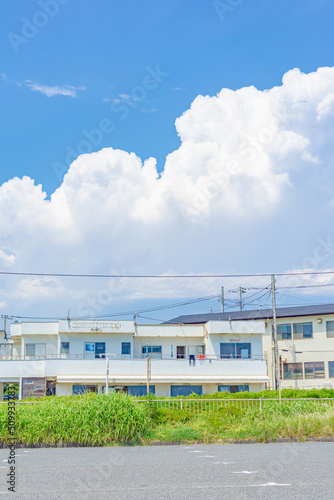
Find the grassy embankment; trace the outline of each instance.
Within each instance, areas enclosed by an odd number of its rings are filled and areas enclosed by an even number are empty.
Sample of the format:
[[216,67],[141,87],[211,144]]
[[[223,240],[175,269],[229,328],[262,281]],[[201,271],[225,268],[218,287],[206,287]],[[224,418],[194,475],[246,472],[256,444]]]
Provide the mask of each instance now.
[[[16,443],[27,446],[60,446],[64,445],[95,446],[118,444],[148,444],[152,442],[221,442],[248,441],[263,442],[281,440],[334,439],[334,407],[324,405],[311,401],[292,402],[288,404],[263,402],[261,412],[259,406],[242,408],[235,405],[223,407],[214,411],[201,411],[195,414],[185,410],[158,409],[152,402],[138,404],[135,398],[118,393],[106,395],[87,394],[82,396],[56,397],[43,398],[38,404],[17,404],[16,415]],[[227,393],[218,393],[204,397],[208,399],[216,398],[229,399],[257,397],[277,398],[277,393],[268,391],[260,393],[241,393],[234,395]],[[320,390],[304,391],[286,390],[282,392],[285,398],[298,397],[334,397],[334,391]],[[7,405],[3,403],[0,407],[0,444],[4,445],[7,441]]]

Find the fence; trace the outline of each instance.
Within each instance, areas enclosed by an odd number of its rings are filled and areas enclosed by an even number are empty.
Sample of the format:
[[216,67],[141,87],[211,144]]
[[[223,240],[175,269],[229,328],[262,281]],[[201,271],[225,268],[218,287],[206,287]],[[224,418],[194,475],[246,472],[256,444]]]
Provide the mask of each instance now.
[[[267,399],[263,398],[249,399],[222,399],[181,399],[169,399],[149,400],[149,403],[159,408],[176,411],[181,410],[188,411],[195,414],[200,413],[204,411],[208,412],[217,410],[224,407],[234,407],[242,409],[249,408],[256,408],[262,411],[263,406],[268,404],[281,405],[290,405],[292,402],[297,403],[312,402],[318,404],[334,407],[334,398],[298,398],[276,399]],[[138,400],[138,403],[147,403],[148,400]]]

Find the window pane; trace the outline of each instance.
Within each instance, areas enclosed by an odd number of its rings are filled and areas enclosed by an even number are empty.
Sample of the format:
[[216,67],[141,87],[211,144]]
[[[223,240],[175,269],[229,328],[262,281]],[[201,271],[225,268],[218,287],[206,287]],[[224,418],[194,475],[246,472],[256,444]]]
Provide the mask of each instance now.
[[324,370],[324,362],[306,362],[304,363],[305,373],[305,378],[309,379],[312,378],[323,378],[325,377]]
[[313,326],[311,322],[307,323],[303,323],[293,324],[293,327],[294,339],[311,338],[312,338],[313,334]]
[[332,378],[334,377],[334,361],[330,362],[329,363],[329,377]]
[[234,343],[221,343],[220,346],[220,352],[221,358],[235,358],[236,354],[236,344]]
[[142,353],[143,357],[150,355],[151,357],[158,358],[162,358],[162,346],[152,346],[144,345],[146,346],[142,346]]
[[283,324],[281,325],[277,325],[277,336],[278,340],[283,340],[290,339],[292,338],[291,329],[291,324]]
[[105,358],[105,343],[103,342],[96,342],[95,345],[95,358]]
[[61,354],[69,354],[69,342],[61,342]]
[[244,358],[242,359],[250,358],[251,356],[251,344],[249,343],[240,343],[236,344],[237,356],[239,358]]
[[202,395],[202,386],[200,385],[171,385],[171,397],[182,396],[187,396],[193,393],[197,394],[198,395]]
[[[145,385],[143,386],[128,386],[128,394],[134,396],[139,397],[144,395],[145,397],[147,394],[147,386]],[[155,387],[154,385],[150,385],[149,388],[149,390],[151,394],[155,394]]]
[[312,323],[304,323],[303,326],[303,338],[312,338],[313,332]]
[[34,356],[35,354],[35,344],[26,344],[26,355],[29,356]]
[[130,355],[131,353],[131,343],[129,342],[122,342],[122,355]]
[[326,329],[327,337],[331,338],[334,337],[334,321],[326,321]]
[[302,379],[303,377],[303,370],[302,363],[287,363],[283,365],[283,373],[284,379]]

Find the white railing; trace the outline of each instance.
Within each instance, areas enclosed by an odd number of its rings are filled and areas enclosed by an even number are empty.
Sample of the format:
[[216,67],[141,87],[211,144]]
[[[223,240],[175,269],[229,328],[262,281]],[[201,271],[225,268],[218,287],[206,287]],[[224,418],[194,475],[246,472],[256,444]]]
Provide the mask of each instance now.
[[[0,361],[32,361],[55,360],[59,359],[64,360],[81,360],[104,359],[107,357],[111,360],[131,360],[146,359],[148,356],[144,355],[134,356],[136,355],[109,354],[105,353],[96,355],[82,354],[66,354],[60,353],[62,354],[29,355],[6,355],[0,356]],[[248,357],[242,357],[228,358],[217,355],[209,355],[207,356],[201,355],[195,357],[195,362],[212,361],[226,361],[226,362],[238,360],[238,361],[261,360],[266,359],[261,355],[256,355]],[[153,360],[186,361],[193,362],[189,357],[180,358],[167,356],[153,356],[149,356]]]
[[[169,399],[137,399],[137,404],[148,404],[160,409],[172,410],[177,411],[182,410],[197,414],[204,412],[216,411],[225,407],[233,407],[241,409],[252,408],[261,410],[267,405],[283,405],[287,406],[294,403],[302,409],[303,403],[312,403],[316,405],[322,405],[334,408],[334,398],[284,398],[280,399],[258,398],[247,398],[239,399],[235,398],[203,399],[171,398]],[[15,400],[15,404],[40,404],[44,401],[25,401]],[[72,404],[80,401],[80,396],[76,396],[71,399]],[[0,404],[8,404],[8,400],[4,401],[0,401]],[[50,402],[55,399],[50,396]]]
[[172,399],[138,400],[138,403],[148,403],[153,405],[157,408],[177,411],[181,410],[188,411],[192,413],[200,413],[204,411],[216,411],[224,407],[233,407],[241,409],[250,408],[258,408],[261,412],[265,405],[278,405],[288,405],[292,403],[301,404],[307,402],[311,402],[317,404],[323,404],[329,406],[334,407],[334,398],[288,398],[284,399],[254,398],[245,398],[239,399],[235,398],[199,399],[184,399],[182,398],[176,399],[170,398]]

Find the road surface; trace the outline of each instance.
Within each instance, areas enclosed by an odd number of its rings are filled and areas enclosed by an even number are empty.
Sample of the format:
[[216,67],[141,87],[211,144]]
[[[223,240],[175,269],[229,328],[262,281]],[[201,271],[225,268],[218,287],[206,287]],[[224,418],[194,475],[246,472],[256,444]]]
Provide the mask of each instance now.
[[334,499],[334,443],[300,443],[213,445],[130,447],[82,448],[16,449],[15,495],[7,490],[6,479],[9,469],[7,448],[0,450],[0,498],[31,499],[102,499],[192,499],[271,499]]

